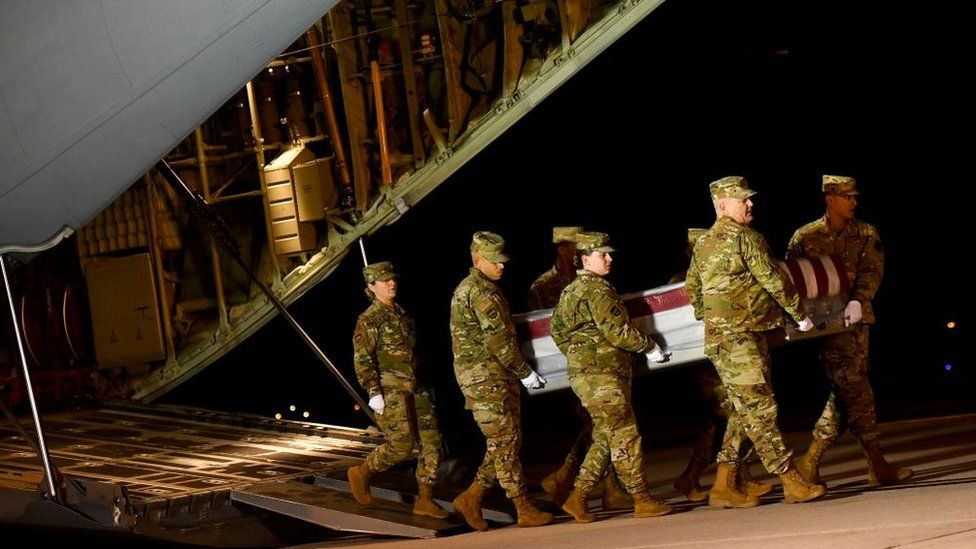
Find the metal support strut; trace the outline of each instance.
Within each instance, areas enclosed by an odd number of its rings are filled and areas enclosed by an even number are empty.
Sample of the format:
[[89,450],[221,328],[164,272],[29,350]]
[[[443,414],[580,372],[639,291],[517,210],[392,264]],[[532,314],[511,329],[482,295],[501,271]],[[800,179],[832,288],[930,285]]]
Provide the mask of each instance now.
[[203,199],[189,189],[165,160],[160,160],[156,165],[156,169],[173,187],[183,199],[192,218],[199,224],[202,231],[210,234],[218,248],[232,258],[269,299],[283,317],[349,394],[374,425],[378,426],[372,410],[367,403],[288,311],[285,305],[257,276],[250,267],[246,265],[240,256],[238,243],[223,221]]

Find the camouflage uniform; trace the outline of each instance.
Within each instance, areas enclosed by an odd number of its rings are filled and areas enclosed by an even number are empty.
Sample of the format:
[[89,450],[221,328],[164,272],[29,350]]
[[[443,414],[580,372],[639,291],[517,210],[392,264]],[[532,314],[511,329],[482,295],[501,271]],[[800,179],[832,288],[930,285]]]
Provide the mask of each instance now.
[[[528,302],[530,310],[542,309],[555,307],[557,303],[562,290],[574,280],[576,275],[575,270],[572,276],[563,276],[555,266],[535,280],[531,288]],[[574,472],[578,470],[591,443],[592,431],[592,420],[588,412],[575,400],[574,410],[583,427],[566,457],[564,461],[564,467]]]
[[[472,411],[474,418],[486,439],[486,454],[474,481],[487,489],[497,479],[509,498],[524,497],[526,487],[520,459],[521,437],[519,380],[528,376],[532,371],[520,352],[508,304],[499,287],[479,270],[472,267],[469,275],[458,285],[452,297],[450,327],[454,357],[454,371],[465,400],[466,408]],[[472,249],[490,261],[504,261],[509,258],[500,252],[502,238],[491,233],[477,233]],[[478,235],[490,235],[483,248],[478,248]],[[494,255],[490,244],[494,238],[500,242]]]
[[[727,391],[713,364],[709,363],[697,369],[695,373],[701,396],[707,405],[708,415],[708,422],[696,440],[689,461],[698,464],[702,469],[714,459],[714,450],[718,441],[715,436],[722,436],[729,417],[733,414],[734,408],[728,398]],[[687,255],[690,261],[691,254],[698,239],[709,230],[691,227],[688,231],[688,246]],[[687,270],[678,273],[669,279],[668,284],[672,284],[685,281],[687,277]]]
[[563,274],[554,266],[534,280],[531,287],[527,302],[528,310],[534,310],[550,308],[554,307],[558,301],[561,292],[575,277],[575,273],[568,275]]
[[[705,235],[697,240],[686,280],[686,290],[694,307],[696,317],[705,321],[705,353],[715,365],[735,410],[729,420],[723,445],[717,459],[719,463],[737,463],[745,439],[751,439],[767,471],[780,474],[789,469],[791,453],[786,447],[776,422],[777,410],[770,381],[768,346],[764,332],[782,324],[782,308],[799,322],[803,319],[796,290],[771,255],[765,240],[758,232],[725,216],[720,216]],[[731,177],[718,180],[711,185],[713,199],[726,198],[746,199],[756,193],[748,189],[745,178]]]
[[[734,408],[728,397],[727,389],[713,364],[707,363],[698,368],[695,373],[701,397],[707,408],[707,422],[695,441],[689,461],[695,463],[703,469],[715,459],[715,454],[727,429],[728,420],[734,412]],[[747,439],[739,444],[741,453],[740,457],[745,458],[745,453],[752,448]]]
[[[387,441],[372,451],[364,462],[369,473],[378,472],[411,457],[418,438],[420,445],[416,476],[418,483],[430,485],[435,483],[440,458],[441,442],[432,401],[424,391],[418,391],[415,375],[417,360],[414,350],[415,334],[413,320],[397,305],[389,306],[375,299],[368,309],[359,316],[353,338],[355,368],[358,380],[371,397],[381,394],[386,404],[382,414],[376,414],[376,419]],[[368,266],[364,271],[368,283],[394,276],[391,263],[384,262]]]
[[[575,272],[563,273],[555,265],[538,277],[531,285],[527,303],[528,310],[534,310],[552,308],[557,304],[561,292],[575,277]],[[570,227],[553,227],[553,244],[569,243],[574,242],[575,236],[583,228],[575,226]]]
[[[809,257],[826,254],[834,255],[843,261],[851,288],[850,300],[860,301],[862,308],[862,321],[850,331],[824,338],[820,352],[820,357],[831,384],[831,391],[825,408],[814,429],[814,437],[831,443],[844,432],[846,414],[853,432],[862,442],[870,442],[879,436],[872,389],[868,379],[868,327],[875,322],[871,301],[881,284],[884,262],[883,247],[877,230],[872,225],[853,218],[837,233],[831,233],[825,216],[798,229],[790,240],[788,258]],[[857,194],[853,179],[840,176],[824,176],[823,191],[845,194]]]
[[[648,488],[644,474],[641,440],[631,402],[632,352],[649,352],[656,345],[650,338],[630,325],[627,310],[613,286],[602,277],[586,270],[579,270],[576,278],[563,292],[552,316],[550,333],[559,349],[567,356],[569,383],[592,417],[593,425],[592,443],[585,457],[575,484],[575,491],[588,494],[603,476],[611,462],[629,494],[645,494]],[[606,236],[599,233],[579,233],[576,248],[591,251],[613,251],[606,245]]]
[[[528,309],[533,310],[553,308],[557,305],[561,292],[576,278],[576,271],[566,274],[559,271],[558,267],[555,265],[537,278],[531,286],[528,298]],[[587,411],[577,399],[574,403],[574,411],[583,427],[566,457],[563,466],[575,476],[592,442],[592,419]],[[557,245],[566,242],[574,242],[577,234],[581,231],[583,227],[573,226],[571,227],[554,227],[552,242]]]

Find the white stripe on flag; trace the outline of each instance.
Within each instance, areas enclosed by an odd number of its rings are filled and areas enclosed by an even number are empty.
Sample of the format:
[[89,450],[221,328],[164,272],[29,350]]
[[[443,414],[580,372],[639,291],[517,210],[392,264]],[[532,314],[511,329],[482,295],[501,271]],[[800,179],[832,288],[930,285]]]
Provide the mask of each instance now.
[[827,275],[828,285],[827,292],[827,296],[834,296],[839,294],[841,285],[840,276],[838,271],[838,267],[830,256],[818,256],[818,258],[821,262]]
[[806,292],[805,298],[810,299],[817,296],[817,285],[815,272],[812,265],[808,259],[804,258],[798,258],[796,261],[803,275]]

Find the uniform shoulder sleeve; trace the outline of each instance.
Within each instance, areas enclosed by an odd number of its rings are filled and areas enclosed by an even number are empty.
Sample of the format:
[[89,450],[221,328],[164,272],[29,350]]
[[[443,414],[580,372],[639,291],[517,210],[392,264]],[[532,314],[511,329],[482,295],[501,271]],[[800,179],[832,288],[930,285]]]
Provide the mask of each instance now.
[[564,354],[568,351],[571,324],[574,313],[572,309],[577,300],[572,297],[576,294],[578,282],[573,281],[564,290],[560,297],[560,299],[553,310],[550,320],[550,335],[557,347]]
[[809,243],[810,239],[816,239],[816,235],[818,234],[823,223],[821,219],[817,219],[806,224],[800,227],[795,231],[788,244],[787,249],[787,259],[794,259],[807,256],[805,243]]
[[799,307],[799,296],[792,282],[784,274],[780,265],[773,257],[765,240],[760,233],[747,227],[739,236],[740,252],[751,273],[761,285],[779,304],[792,317],[799,323],[804,316]]
[[794,259],[805,256],[805,252],[803,246],[803,233],[801,228],[794,232],[787,246],[787,259]]
[[485,337],[485,344],[487,348],[498,360],[505,367],[520,379],[529,375],[531,370],[520,351],[512,322],[502,296],[495,291],[490,291],[483,289],[472,289],[471,300],[472,307]]
[[356,374],[361,385],[371,397],[381,393],[379,365],[376,355],[380,322],[367,310],[358,318],[353,337],[354,363]]
[[542,304],[543,296],[542,297],[541,285],[537,280],[530,288],[527,301],[527,309],[530,311],[536,310],[544,308]]
[[628,313],[624,304],[618,294],[607,281],[601,279],[590,284],[586,295],[591,314],[598,329],[607,339],[611,344],[618,348],[633,352],[644,352],[653,346],[648,337],[631,325]]
[[873,225],[863,222],[857,221],[859,232],[863,239],[863,244],[858,261],[858,267],[851,294],[851,299],[859,301],[863,303],[872,299],[878,290],[882,280],[884,268],[884,251],[879,232]]
[[693,252],[686,275],[685,282],[685,291],[694,309],[694,315],[697,320],[703,320],[704,316],[704,307],[702,293],[702,285],[700,277],[700,270],[697,264],[697,255]]

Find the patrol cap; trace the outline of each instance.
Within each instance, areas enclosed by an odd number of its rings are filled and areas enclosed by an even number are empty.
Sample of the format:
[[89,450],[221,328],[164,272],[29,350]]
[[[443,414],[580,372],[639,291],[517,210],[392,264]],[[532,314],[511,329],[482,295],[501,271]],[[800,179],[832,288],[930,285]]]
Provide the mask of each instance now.
[[363,268],[363,275],[366,282],[371,283],[387,280],[398,276],[394,271],[392,263],[387,261],[370,264]]
[[594,252],[614,252],[616,250],[608,245],[609,239],[608,234],[597,232],[581,232],[576,235],[576,249],[584,252],[587,254]]
[[491,262],[505,262],[510,259],[504,252],[504,239],[498,234],[486,231],[480,231],[473,234],[470,250],[485,259]]
[[712,182],[709,186],[712,199],[715,200],[725,198],[745,199],[758,194],[756,191],[749,189],[747,181],[743,176],[727,176]]
[[708,231],[708,229],[700,228],[689,228],[687,233],[688,245],[694,247],[698,239]]
[[576,236],[583,228],[579,226],[562,226],[558,227],[553,227],[552,234],[552,244],[559,244],[565,242],[575,242]]
[[822,175],[822,191],[827,194],[835,194],[847,196],[856,196],[860,194],[856,189],[856,182],[855,177],[835,175]]

